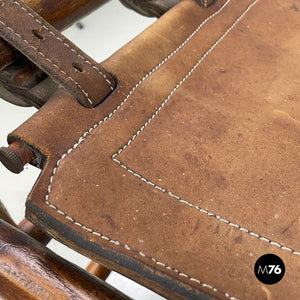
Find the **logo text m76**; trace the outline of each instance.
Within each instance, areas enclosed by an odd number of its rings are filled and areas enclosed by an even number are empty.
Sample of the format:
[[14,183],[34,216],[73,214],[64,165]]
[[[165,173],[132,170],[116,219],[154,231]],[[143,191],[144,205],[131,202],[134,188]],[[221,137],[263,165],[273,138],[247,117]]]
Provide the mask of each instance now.
[[265,273],[270,275],[271,274],[274,272],[276,274],[281,274],[282,270],[281,271],[280,265],[267,265],[263,266],[259,265],[258,270],[258,274],[265,274]]

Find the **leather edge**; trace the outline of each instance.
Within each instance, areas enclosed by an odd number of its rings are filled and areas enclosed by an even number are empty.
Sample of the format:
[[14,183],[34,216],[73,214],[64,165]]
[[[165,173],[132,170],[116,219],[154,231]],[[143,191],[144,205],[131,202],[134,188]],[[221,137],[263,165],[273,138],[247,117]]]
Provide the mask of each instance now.
[[[188,299],[211,300],[219,299],[216,297],[183,283],[170,276],[158,271],[150,266],[140,262],[132,258],[100,244],[89,240],[82,234],[68,226],[34,204],[32,200],[29,197],[26,202],[26,218],[41,229],[47,231],[52,237],[85,256],[86,256],[114,270],[156,292],[163,296],[169,298],[172,294],[172,299]],[[102,260],[98,260],[100,256]]]

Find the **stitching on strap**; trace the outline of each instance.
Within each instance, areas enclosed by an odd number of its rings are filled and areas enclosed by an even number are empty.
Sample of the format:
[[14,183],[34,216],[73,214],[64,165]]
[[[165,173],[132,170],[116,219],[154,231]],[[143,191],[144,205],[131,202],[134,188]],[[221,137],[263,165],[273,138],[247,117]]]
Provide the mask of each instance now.
[[5,22],[1,21],[0,22],[0,23],[6,27],[9,30],[16,36],[21,39],[29,46],[33,49],[40,55],[45,58],[45,60],[49,62],[57,69],[77,86],[86,97],[90,104],[93,104],[92,100],[89,98],[88,94],[77,81],[76,81],[57,65],[49,58],[47,57],[41,52],[37,48],[30,44],[30,42],[28,41],[22,36],[18,33],[15,32],[14,29],[7,25]]
[[30,13],[26,7],[22,6],[22,4],[16,1],[13,1],[13,3],[17,5],[19,8],[23,10],[32,18],[46,30],[54,37],[61,42],[73,52],[78,55],[78,57],[98,71],[109,85],[111,90],[115,89],[114,88],[112,84],[105,74],[96,66],[91,62],[81,55],[77,50],[72,48],[68,43],[59,37],[32,14]]

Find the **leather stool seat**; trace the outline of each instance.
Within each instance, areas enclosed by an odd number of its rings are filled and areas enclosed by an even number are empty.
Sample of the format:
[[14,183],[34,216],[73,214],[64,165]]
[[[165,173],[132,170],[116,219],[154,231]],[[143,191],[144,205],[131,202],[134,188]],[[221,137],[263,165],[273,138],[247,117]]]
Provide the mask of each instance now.
[[[49,101],[30,119],[9,136],[9,141],[20,140],[25,142],[37,153],[41,154],[42,173],[27,199],[27,218],[66,244],[87,256],[131,278],[169,298],[212,299],[297,299],[300,294],[300,262],[299,215],[300,179],[299,175],[300,99],[299,91],[300,77],[300,2],[293,0],[220,0],[206,10],[191,0],[181,2],[141,34],[101,64],[117,79],[118,87],[95,108],[84,107],[65,92]],[[254,273],[254,265],[258,258],[267,253],[277,254],[285,262],[286,274],[278,284],[267,286],[258,281]]]

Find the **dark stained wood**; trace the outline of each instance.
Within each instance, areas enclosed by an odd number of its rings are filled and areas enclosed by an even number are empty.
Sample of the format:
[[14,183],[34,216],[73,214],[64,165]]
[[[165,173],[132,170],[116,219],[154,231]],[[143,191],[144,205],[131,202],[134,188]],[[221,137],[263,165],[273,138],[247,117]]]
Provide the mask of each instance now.
[[[46,245],[50,242],[51,238],[51,236],[37,227],[29,221],[27,219],[23,219],[19,224],[18,227],[19,229],[39,242],[44,245]],[[109,269],[93,261],[87,266],[86,271],[99,278],[100,279],[105,281],[111,272]]]
[[5,207],[1,201],[0,199],[0,219],[1,219],[15,226],[15,224]]
[[51,24],[59,30],[64,29],[78,20],[87,15],[101,5],[109,0],[50,0],[23,0],[25,4],[36,12]]
[[[19,224],[18,227],[19,229],[39,242],[44,245],[46,245],[50,242],[51,238],[51,236],[37,227],[29,221],[27,219],[23,219]],[[92,261],[87,267],[86,270],[88,272],[102,280],[105,281],[111,272],[111,270],[97,263]]]
[[0,219],[0,295],[6,299],[20,300],[33,299],[97,299],[129,299],[124,295],[117,291],[106,283],[85,271],[61,258],[38,242],[22,232]]
[[51,240],[51,236],[34,225],[29,221],[27,219],[23,219],[18,226],[19,229],[39,242],[43,245],[47,245],[50,241]]
[[15,61],[22,57],[22,54],[8,43],[4,40],[0,38],[0,70],[3,69],[10,64]]

